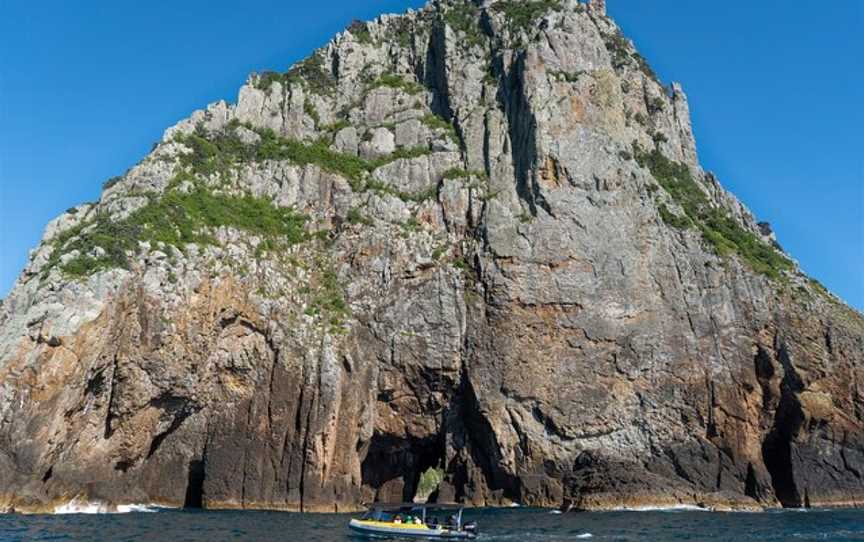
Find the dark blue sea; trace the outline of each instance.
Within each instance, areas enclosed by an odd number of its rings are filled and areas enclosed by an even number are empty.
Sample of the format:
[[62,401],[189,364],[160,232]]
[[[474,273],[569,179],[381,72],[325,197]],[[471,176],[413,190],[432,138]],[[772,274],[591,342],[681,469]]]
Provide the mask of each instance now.
[[[584,540],[601,541],[647,541],[660,542],[678,540],[701,541],[864,541],[864,510],[843,510],[779,511],[760,513],[718,513],[691,511],[618,512],[554,514],[547,510],[525,509],[489,509],[465,512],[467,519],[479,522],[481,530],[480,541],[555,542]],[[69,515],[37,516],[0,515],[0,541],[127,541],[208,542],[231,541],[349,542],[363,540],[349,533],[346,526],[350,515],[307,515],[287,513],[252,512],[160,511],[158,512],[99,515]]]

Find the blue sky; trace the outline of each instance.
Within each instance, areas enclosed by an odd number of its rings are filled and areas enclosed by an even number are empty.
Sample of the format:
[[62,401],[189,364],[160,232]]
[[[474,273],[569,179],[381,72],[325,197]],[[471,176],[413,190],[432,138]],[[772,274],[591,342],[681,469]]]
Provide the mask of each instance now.
[[[46,0],[0,0],[4,15],[0,20],[0,297],[7,293],[48,221],[67,208],[99,197],[101,183],[138,162],[167,127],[218,98],[233,101],[248,72],[266,69],[284,70],[353,20],[422,5],[420,0],[322,0],[312,3],[269,0],[187,0],[165,3]],[[768,0],[735,3],[682,0],[608,0],[610,12],[665,81],[681,81],[690,98],[695,131],[702,162],[763,220],[771,221],[781,242],[805,270],[859,309],[864,308],[864,125],[864,3],[856,0],[811,3]]]

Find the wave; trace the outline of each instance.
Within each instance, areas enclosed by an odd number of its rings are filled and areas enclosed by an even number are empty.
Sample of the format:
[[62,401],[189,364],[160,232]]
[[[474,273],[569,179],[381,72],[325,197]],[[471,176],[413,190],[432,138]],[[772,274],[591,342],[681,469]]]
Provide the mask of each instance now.
[[636,512],[664,512],[687,511],[711,512],[711,509],[695,505],[683,504],[678,505],[664,506],[649,506],[627,507],[620,507],[612,508],[611,511]]
[[76,498],[65,504],[55,507],[54,514],[62,515],[67,514],[104,514],[145,513],[150,513],[159,511],[161,509],[168,509],[168,507],[151,504],[133,504],[113,505],[97,501],[88,501],[80,500]]

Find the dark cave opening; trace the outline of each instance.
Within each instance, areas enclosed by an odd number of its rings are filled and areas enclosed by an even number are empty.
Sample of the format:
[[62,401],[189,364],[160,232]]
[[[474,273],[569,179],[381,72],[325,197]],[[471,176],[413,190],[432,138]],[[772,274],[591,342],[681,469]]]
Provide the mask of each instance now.
[[803,414],[797,401],[785,395],[781,400],[775,418],[774,426],[763,443],[762,448],[763,461],[771,477],[773,489],[776,497],[784,508],[800,508],[804,503],[795,480],[792,458],[792,444],[795,434],[803,421]]
[[772,427],[762,444],[762,458],[770,477],[775,496],[784,508],[799,508],[807,504],[797,485],[793,461],[793,444],[805,418],[798,395],[804,389],[804,385],[793,364],[788,351],[781,343],[775,349],[776,359],[783,370],[780,384],[779,397],[772,390],[770,383],[777,375],[777,368],[769,353],[760,347],[755,358],[755,369],[756,375],[763,389],[763,409],[768,410],[777,400]]
[[188,477],[186,493],[184,501],[184,508],[199,509],[203,507],[203,488],[205,477],[205,462],[202,460],[194,460],[189,463],[188,472]]
[[376,433],[372,438],[367,454],[361,466],[363,484],[374,489],[376,502],[412,502],[416,496],[419,482],[422,474],[431,468],[438,467],[443,463],[444,447],[439,437],[413,438]]
[[745,495],[758,501],[761,501],[761,494],[753,465],[752,463],[748,463],[745,485]]

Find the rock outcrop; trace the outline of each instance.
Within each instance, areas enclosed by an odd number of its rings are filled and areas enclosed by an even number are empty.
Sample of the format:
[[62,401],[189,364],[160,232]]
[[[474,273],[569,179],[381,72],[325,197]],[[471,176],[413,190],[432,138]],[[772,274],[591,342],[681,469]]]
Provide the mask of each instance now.
[[864,318],[806,277],[782,251],[771,232],[699,165],[685,93],[677,83],[665,88],[605,12],[604,2],[435,0],[422,10],[355,24],[287,73],[252,75],[234,104],[216,103],[170,129],[149,156],[105,189],[99,201],[75,208],[52,222],[0,312],[0,510],[40,511],[69,502],[154,503],[173,506],[318,511],[351,510],[368,501],[413,499],[421,473],[436,466],[445,474],[433,497],[481,506],[512,503],[583,508],[685,504],[735,508],[864,505]]

